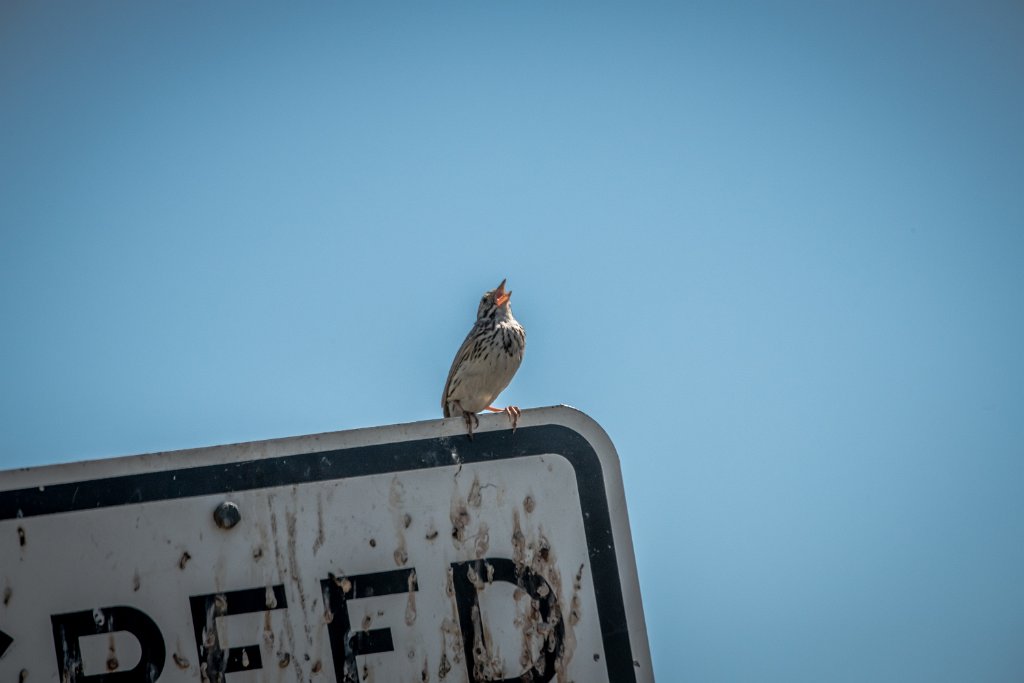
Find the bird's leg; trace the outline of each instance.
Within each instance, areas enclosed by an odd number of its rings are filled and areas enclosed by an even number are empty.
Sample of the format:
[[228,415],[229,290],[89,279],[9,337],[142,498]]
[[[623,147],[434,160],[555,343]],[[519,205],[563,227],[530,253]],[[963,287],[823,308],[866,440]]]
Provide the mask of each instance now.
[[515,432],[521,412],[517,406],[508,406],[504,408],[498,408],[491,406],[489,406],[485,409],[492,412],[503,412],[507,414],[512,425],[512,431]]
[[466,422],[468,438],[473,441],[473,431],[474,427],[479,425],[479,420],[475,413],[468,411],[463,411],[463,416]]

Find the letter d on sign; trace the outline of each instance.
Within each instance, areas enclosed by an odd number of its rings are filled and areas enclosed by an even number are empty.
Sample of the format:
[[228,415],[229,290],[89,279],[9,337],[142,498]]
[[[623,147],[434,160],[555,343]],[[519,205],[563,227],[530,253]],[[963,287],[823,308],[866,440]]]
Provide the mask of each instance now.
[[[140,610],[126,606],[109,607],[50,616],[52,627],[60,680],[70,683],[154,683],[162,671],[166,655],[166,651],[162,635],[154,621]],[[141,656],[138,664],[130,670],[84,676],[79,638],[81,637],[121,631],[131,633],[138,641],[141,648]]]
[[521,681],[548,682],[556,675],[556,662],[563,654],[565,629],[558,600],[554,590],[544,577],[508,558],[486,558],[478,560],[452,563],[452,575],[470,683],[477,683],[493,679],[485,676],[481,670],[483,663],[481,659],[487,648],[483,618],[480,611],[479,595],[490,582],[506,582],[518,586],[536,602],[540,617],[545,625],[544,643],[538,656],[529,669],[518,676],[501,680],[496,683],[517,683]]

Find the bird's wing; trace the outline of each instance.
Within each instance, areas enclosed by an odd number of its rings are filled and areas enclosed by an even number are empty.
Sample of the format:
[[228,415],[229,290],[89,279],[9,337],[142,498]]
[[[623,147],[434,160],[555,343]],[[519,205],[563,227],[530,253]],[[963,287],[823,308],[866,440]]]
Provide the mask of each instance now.
[[448,397],[451,384],[457,369],[468,355],[473,346],[476,334],[474,336],[475,326],[467,335],[455,356],[449,371],[442,396],[442,409],[444,417],[451,417],[448,408]]

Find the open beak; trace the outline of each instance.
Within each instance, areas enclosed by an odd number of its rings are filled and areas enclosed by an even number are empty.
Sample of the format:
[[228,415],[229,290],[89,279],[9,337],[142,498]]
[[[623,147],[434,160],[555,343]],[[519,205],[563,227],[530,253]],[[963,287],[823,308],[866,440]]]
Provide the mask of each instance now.
[[505,291],[506,278],[501,282],[495,291],[495,304],[499,307],[505,305],[508,301],[511,295],[511,291]]

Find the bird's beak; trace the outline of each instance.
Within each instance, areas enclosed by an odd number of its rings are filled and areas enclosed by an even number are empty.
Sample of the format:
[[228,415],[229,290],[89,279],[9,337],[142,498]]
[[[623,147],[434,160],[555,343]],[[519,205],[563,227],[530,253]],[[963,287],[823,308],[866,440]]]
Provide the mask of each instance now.
[[501,282],[495,291],[495,304],[500,307],[507,303],[511,295],[511,291],[505,291],[506,278]]

